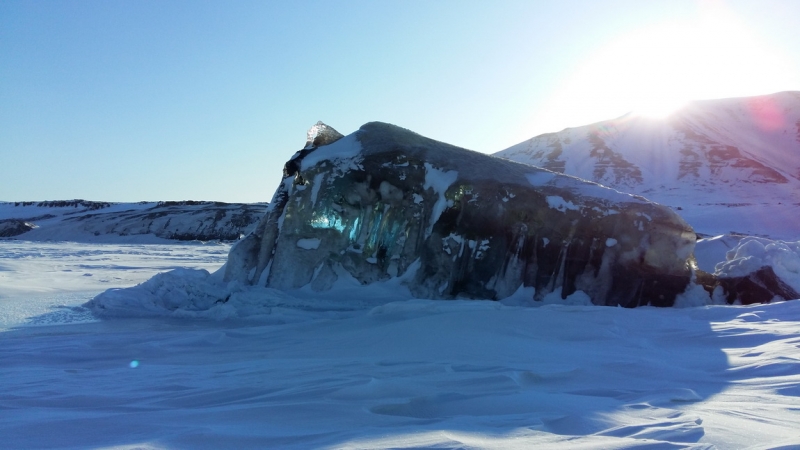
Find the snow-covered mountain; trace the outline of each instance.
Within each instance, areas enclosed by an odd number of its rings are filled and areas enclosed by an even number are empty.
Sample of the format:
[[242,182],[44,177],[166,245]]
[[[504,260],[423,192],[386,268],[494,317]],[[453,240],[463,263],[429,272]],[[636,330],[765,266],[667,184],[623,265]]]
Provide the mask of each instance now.
[[87,242],[156,242],[166,240],[234,240],[250,232],[266,210],[266,203],[248,204],[231,204],[219,202],[202,202],[196,201],[166,202],[115,203],[78,200],[25,202],[0,202],[0,238],[11,238],[39,241],[45,240]]
[[698,101],[690,103],[663,120],[630,114],[615,119],[538,136],[499,152],[494,155],[591,180],[625,192],[635,193],[674,208],[700,233],[711,234],[734,232],[792,239],[800,238],[800,221],[796,220],[800,203],[800,92],[791,91],[756,97]]

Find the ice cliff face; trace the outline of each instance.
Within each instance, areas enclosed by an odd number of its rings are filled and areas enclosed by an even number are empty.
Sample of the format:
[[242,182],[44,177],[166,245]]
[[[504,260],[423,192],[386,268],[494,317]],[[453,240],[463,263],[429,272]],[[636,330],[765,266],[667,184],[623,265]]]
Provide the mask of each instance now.
[[264,217],[253,232],[233,247],[223,273],[226,280],[285,289],[308,286],[316,290],[329,290],[342,277],[352,277],[365,284],[402,276],[415,296],[434,299],[469,298],[503,299],[522,287],[535,287],[535,299],[559,290],[563,299],[580,289],[591,297],[594,304],[633,306],[648,304],[670,306],[691,280],[690,260],[695,242],[694,230],[668,208],[573,177],[454,147],[388,124],[371,122],[346,138],[318,122],[306,147],[286,163],[285,174]]

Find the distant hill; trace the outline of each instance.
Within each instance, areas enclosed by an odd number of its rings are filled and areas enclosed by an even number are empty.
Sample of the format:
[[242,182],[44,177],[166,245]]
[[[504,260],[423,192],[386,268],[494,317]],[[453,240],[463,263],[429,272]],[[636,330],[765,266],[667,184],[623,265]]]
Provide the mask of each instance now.
[[800,240],[800,150],[800,92],[791,91],[756,97],[698,101],[690,103],[665,119],[654,119],[631,114],[615,119],[538,136],[494,154],[501,157],[588,179],[625,192],[635,193],[674,208],[700,233],[715,234],[734,232]]
[[250,232],[266,211],[267,203],[246,204],[196,201],[167,202],[114,203],[78,200],[23,202],[0,202],[0,238],[10,238],[40,241],[45,240],[87,242],[162,242],[166,240],[235,240]]

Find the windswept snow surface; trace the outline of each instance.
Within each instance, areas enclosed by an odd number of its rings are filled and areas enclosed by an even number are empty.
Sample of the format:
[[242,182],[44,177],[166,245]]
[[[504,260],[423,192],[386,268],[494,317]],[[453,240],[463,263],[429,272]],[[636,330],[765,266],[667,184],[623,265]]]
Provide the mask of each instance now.
[[[365,287],[343,284],[323,295],[309,291],[284,292],[263,288],[222,284],[211,273],[223,263],[228,246],[178,245],[138,246],[0,241],[0,408],[0,434],[4,448],[538,448],[721,448],[797,448],[800,438],[800,301],[747,307],[649,308],[632,309],[586,306],[577,291],[568,303],[532,307],[525,289],[503,302],[411,300],[400,284]],[[157,276],[136,288],[106,292],[102,319],[94,318],[82,304],[104,289],[136,284],[156,273],[180,266],[187,268]],[[192,286],[204,285],[203,296],[189,295]],[[158,303],[152,292],[173,292]]]

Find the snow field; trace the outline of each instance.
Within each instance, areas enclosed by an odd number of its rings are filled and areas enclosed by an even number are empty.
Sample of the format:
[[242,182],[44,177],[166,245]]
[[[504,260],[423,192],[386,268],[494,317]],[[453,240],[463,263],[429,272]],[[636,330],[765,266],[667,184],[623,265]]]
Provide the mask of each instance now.
[[136,244],[93,244],[69,242],[35,242],[11,240],[0,240],[0,330],[32,321],[55,323],[74,322],[82,314],[83,320],[94,320],[87,311],[80,312],[69,308],[79,306],[106,289],[127,287],[143,282],[159,272],[185,267],[215,270],[226,260],[231,244],[180,244],[176,245]]
[[[81,304],[105,288],[141,282],[154,273],[183,265],[191,268],[157,277],[139,288],[179,289],[179,280],[194,276],[215,287],[215,278],[204,273],[220,266],[228,249],[197,245],[151,246],[28,243],[0,241],[0,313],[15,306],[23,316],[0,333],[0,430],[7,448],[532,448],[789,448],[800,444],[800,301],[743,307],[712,306],[678,309],[634,309],[552,304],[537,308],[497,302],[411,300],[395,285],[358,288],[344,284],[322,297],[310,290],[286,292],[260,288],[226,287],[231,296],[225,303],[202,304],[175,291],[172,303],[150,304],[142,290],[110,291],[119,315],[91,322],[47,319],[65,310],[86,314]],[[62,308],[47,307],[57,297]]]

